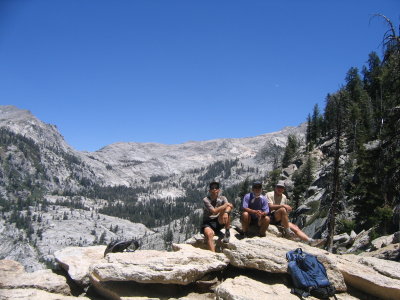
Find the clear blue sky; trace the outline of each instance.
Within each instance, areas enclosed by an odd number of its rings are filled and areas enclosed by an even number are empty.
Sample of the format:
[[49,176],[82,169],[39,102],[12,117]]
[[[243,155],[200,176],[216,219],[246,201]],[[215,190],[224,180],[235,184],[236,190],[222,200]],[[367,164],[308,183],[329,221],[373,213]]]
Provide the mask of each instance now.
[[29,110],[42,121],[56,125],[69,144],[79,150],[94,151],[113,142],[154,142],[174,144],[192,140],[202,140],[253,136],[278,130],[286,126],[296,126],[304,122],[316,103],[323,109],[327,93],[335,92],[344,82],[345,76],[350,67],[362,68],[372,50],[382,55],[381,42],[387,27],[381,19],[370,19],[374,13],[386,14],[398,27],[400,14],[400,0],[338,0],[334,1],[310,0],[243,1],[225,0],[180,1],[170,0],[122,0],[118,1],[88,0],[0,0],[0,105],[12,105]]

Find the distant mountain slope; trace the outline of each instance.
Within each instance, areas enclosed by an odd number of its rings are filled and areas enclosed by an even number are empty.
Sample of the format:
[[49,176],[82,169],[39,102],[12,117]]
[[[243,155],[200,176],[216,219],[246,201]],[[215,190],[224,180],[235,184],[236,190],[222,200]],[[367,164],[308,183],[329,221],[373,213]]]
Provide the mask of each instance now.
[[[192,141],[175,145],[168,145],[153,143],[118,143],[109,145],[95,152],[80,152],[75,150],[67,144],[62,136],[54,125],[45,124],[39,120],[28,111],[19,109],[13,106],[0,106],[0,128],[5,128],[17,134],[33,140],[41,149],[41,155],[51,156],[46,169],[56,168],[57,162],[65,161],[61,157],[60,153],[70,158],[75,157],[77,161],[72,170],[60,173],[61,180],[66,177],[74,178],[85,179],[90,182],[102,185],[119,185],[134,186],[138,183],[148,185],[152,176],[180,176],[191,170],[206,167],[218,161],[238,159],[240,163],[248,167],[259,167],[262,172],[271,169],[271,158],[267,149],[273,145],[282,149],[285,145],[288,134],[295,134],[300,140],[304,138],[305,128],[304,124],[297,127],[287,127],[277,132],[246,138],[219,139],[207,141]],[[241,176],[235,180],[230,180],[234,183],[243,180],[246,176]],[[53,172],[55,177],[58,172]]]

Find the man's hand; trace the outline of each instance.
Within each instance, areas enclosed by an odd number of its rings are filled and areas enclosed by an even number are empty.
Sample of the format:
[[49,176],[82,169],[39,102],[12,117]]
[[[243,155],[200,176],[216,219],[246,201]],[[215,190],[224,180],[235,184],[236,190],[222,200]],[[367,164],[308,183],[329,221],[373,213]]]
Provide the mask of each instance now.
[[222,206],[224,207],[224,211],[228,213],[229,212],[233,209],[233,204],[229,203],[226,203]]
[[292,210],[291,206],[285,204],[285,205],[282,206],[286,209],[286,210],[289,214]]
[[254,211],[256,212],[257,217],[262,217],[264,214],[262,211],[258,210]]

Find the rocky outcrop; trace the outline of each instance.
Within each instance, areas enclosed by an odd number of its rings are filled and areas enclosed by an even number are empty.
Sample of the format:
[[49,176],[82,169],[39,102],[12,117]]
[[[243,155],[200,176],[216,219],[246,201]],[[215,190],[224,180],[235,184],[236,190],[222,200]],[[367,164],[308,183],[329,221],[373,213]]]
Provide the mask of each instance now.
[[[77,299],[76,297],[70,296],[64,296],[66,295],[52,293],[37,289],[30,288],[26,288],[22,289],[20,288],[18,289],[0,289],[0,299],[5,300],[25,299],[34,300],[68,300]],[[86,299],[90,298],[84,297],[79,297],[80,300]]]
[[[229,244],[220,244],[221,253],[215,253],[187,244],[173,244],[174,252],[150,250],[138,250],[134,252],[110,253],[103,257],[105,246],[82,247],[70,247],[56,253],[57,260],[68,272],[71,278],[79,285],[88,285],[99,294],[108,299],[215,299],[277,299],[299,299],[289,292],[293,286],[287,271],[286,253],[297,248],[314,255],[324,264],[331,282],[338,292],[337,299],[364,299],[372,296],[387,299],[400,299],[400,276],[398,272],[400,263],[385,261],[377,258],[354,255],[337,255],[304,244],[279,237],[279,232],[268,232],[266,237],[242,238],[232,230],[232,235]],[[69,290],[51,288],[50,280],[40,279],[38,271],[30,274],[36,278],[34,282],[18,263],[5,261],[0,269],[2,278],[1,282],[0,297],[7,299],[23,298],[28,299],[68,299]],[[194,242],[201,246],[200,236]],[[347,236],[337,238],[339,240],[347,240]],[[351,285],[350,294],[346,292]],[[58,297],[56,293],[65,294]],[[15,275],[24,280],[16,279]]]
[[371,240],[370,237],[370,233],[373,229],[372,228],[366,231],[364,230],[362,231],[355,237],[354,242],[350,248],[350,249],[347,250],[346,253],[353,253],[360,250],[365,250],[368,246],[369,245]]
[[366,256],[373,257],[381,259],[390,260],[400,262],[400,243],[395,243],[397,244],[390,244],[374,251],[361,253],[360,256]]
[[89,283],[89,275],[88,271],[90,266],[105,261],[103,257],[106,246],[92,246],[90,247],[69,247],[56,252],[54,254],[56,260],[65,271],[67,271],[70,276],[78,285],[83,286],[87,286]]
[[400,268],[400,263],[378,259],[371,257],[362,257],[350,254],[348,255],[336,256],[336,260],[338,267],[342,273],[347,284],[348,284],[371,295],[384,299],[400,299],[400,275],[398,271]]
[[382,236],[371,241],[372,249],[375,250],[379,249],[388,245],[392,244],[394,240],[394,234],[387,236]]
[[15,261],[9,260],[0,260],[0,299],[69,299],[65,296],[71,295],[71,291],[65,277],[54,273],[50,270],[40,270],[35,272],[29,273],[26,272],[21,264]]
[[93,265],[90,271],[90,277],[100,281],[132,281],[140,283],[152,283],[175,284],[185,285],[194,282],[210,272],[222,270],[228,265],[229,261],[223,254],[195,248],[189,245],[180,245],[176,247],[177,252],[170,252],[151,250],[146,250],[129,253],[111,253],[107,255],[107,262]]
[[[299,299],[299,297],[292,294],[286,285],[279,283],[268,283],[255,280],[245,276],[239,276],[237,277],[228,279],[218,286],[215,292],[217,299],[242,300],[263,300],[267,299],[282,300]],[[337,300],[348,300],[359,299],[346,293],[336,294]],[[309,296],[307,300],[315,300],[315,297]]]
[[290,293],[290,289],[289,289],[283,284],[273,284],[269,285],[245,276],[239,276],[234,278],[230,278],[226,280],[220,285],[216,289],[215,293],[218,299],[240,300],[249,299],[257,300],[274,299],[289,300],[291,299],[296,300],[300,299],[298,297]]
[[268,234],[267,238],[256,238],[246,239],[230,243],[228,248],[224,250],[224,254],[229,258],[232,265],[240,268],[255,269],[272,273],[287,273],[287,265],[286,254],[287,252],[301,247],[304,251],[317,256],[326,269],[329,277],[332,283],[338,291],[346,291],[346,286],[342,275],[336,264],[331,258],[333,255],[328,252],[298,242],[287,240]]

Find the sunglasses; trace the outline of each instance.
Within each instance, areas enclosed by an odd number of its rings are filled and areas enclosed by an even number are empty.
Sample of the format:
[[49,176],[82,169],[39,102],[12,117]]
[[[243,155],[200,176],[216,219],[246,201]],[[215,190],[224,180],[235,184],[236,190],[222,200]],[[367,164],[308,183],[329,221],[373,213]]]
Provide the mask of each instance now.
[[218,190],[220,188],[218,187],[211,187],[210,190]]

